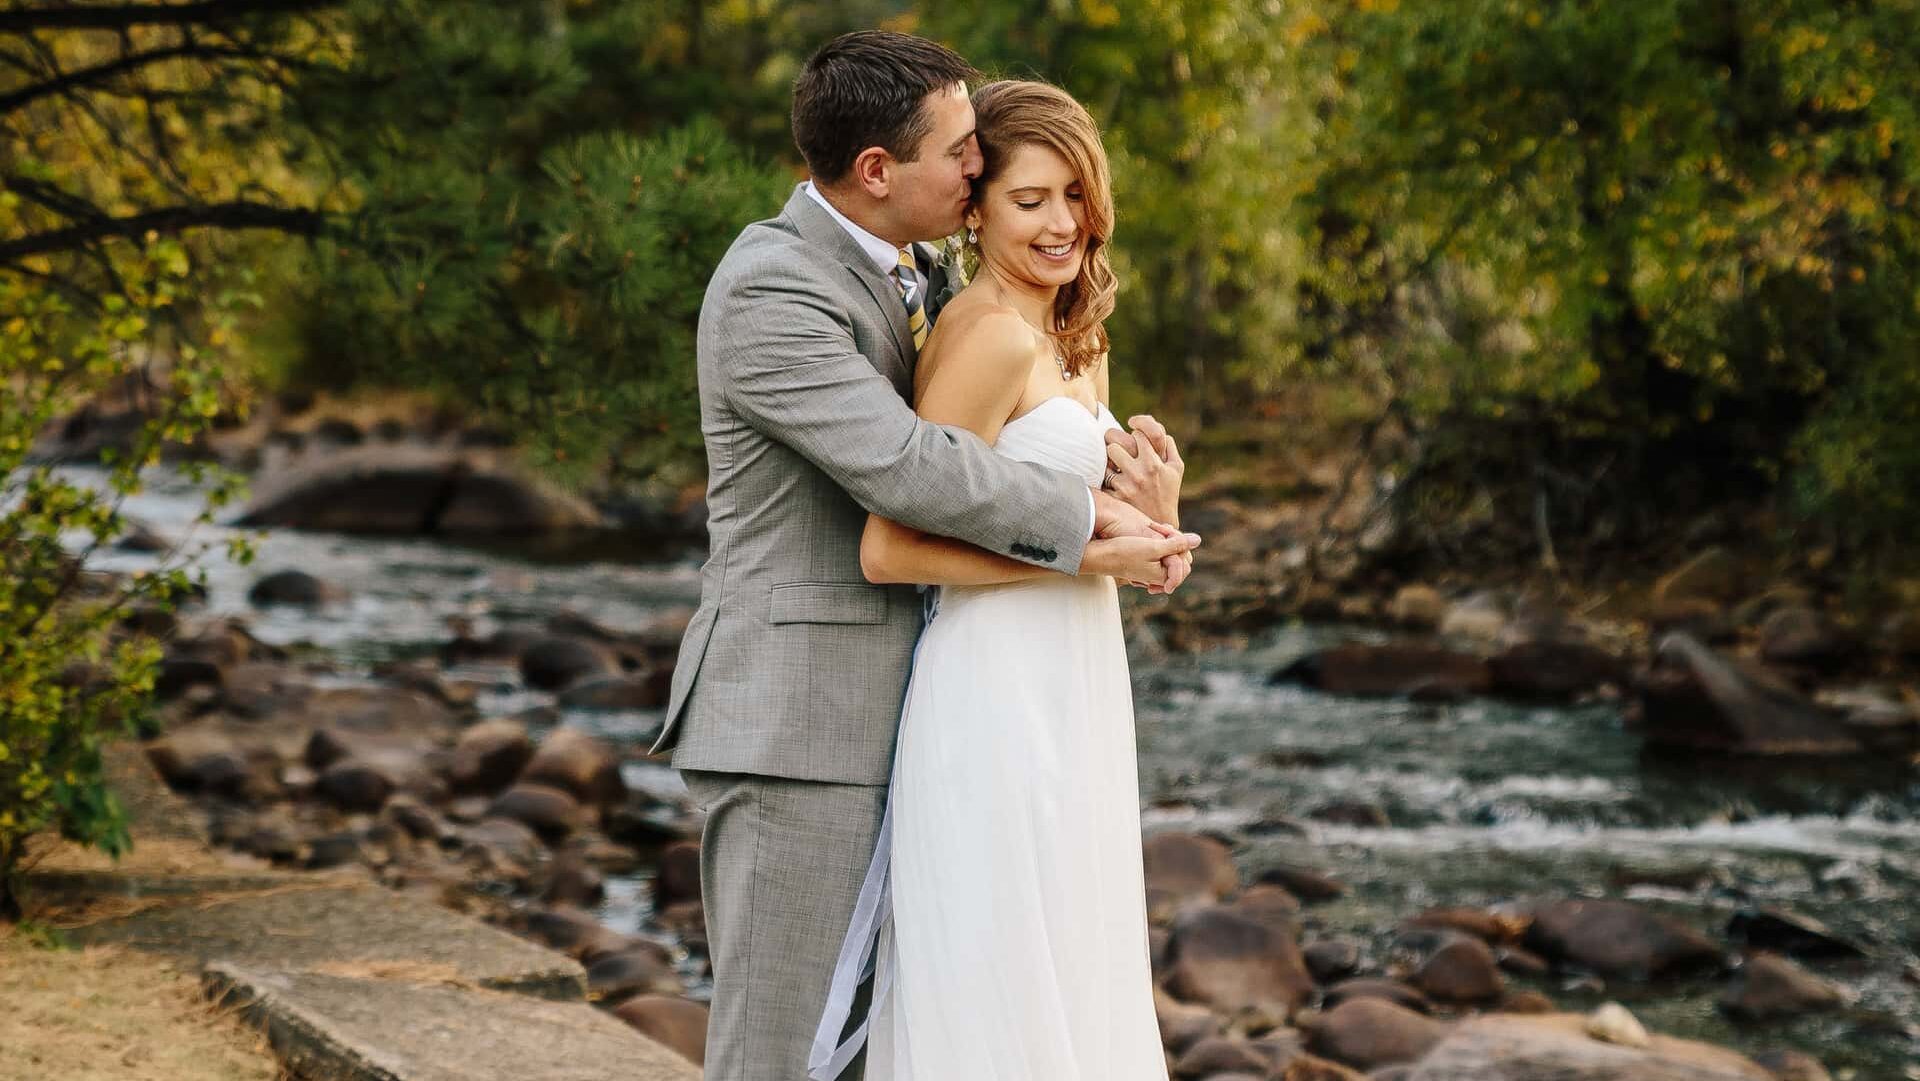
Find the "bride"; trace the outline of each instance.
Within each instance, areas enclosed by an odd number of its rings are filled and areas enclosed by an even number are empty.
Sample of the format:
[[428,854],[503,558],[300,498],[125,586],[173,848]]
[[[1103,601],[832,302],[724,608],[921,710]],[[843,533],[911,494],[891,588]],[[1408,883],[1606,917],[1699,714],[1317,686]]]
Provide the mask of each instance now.
[[[861,565],[873,582],[937,584],[905,699],[885,825],[836,972],[809,1066],[817,1081],[837,1077],[865,1042],[869,1081],[1166,1081],[1152,998],[1130,683],[1114,580],[1063,576],[873,517],[862,538]],[[971,284],[947,305],[916,366],[916,409],[929,420],[967,427],[1010,457],[1103,479],[1156,522],[1176,524],[1181,462],[1169,438],[1146,417],[1136,433],[1122,432],[1108,409],[1105,319],[1117,288],[1106,250],[1113,217],[1106,158],[1091,117],[1069,95],[1047,84],[1004,80],[983,86],[972,97],[986,170],[975,183],[965,225],[980,266]],[[874,992],[864,1024],[842,1041],[858,984],[871,966]]]

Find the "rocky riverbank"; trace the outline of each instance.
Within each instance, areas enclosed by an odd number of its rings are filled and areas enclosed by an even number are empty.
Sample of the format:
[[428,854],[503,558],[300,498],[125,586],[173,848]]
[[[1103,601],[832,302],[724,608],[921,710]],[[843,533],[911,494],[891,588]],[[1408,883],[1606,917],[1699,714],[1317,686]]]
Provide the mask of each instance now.
[[[1316,547],[1317,528],[1338,484],[1196,484],[1188,523],[1208,533],[1205,572],[1171,600],[1129,599],[1127,615],[1138,686],[1151,846],[1225,846],[1231,879],[1212,853],[1209,892],[1151,887],[1163,1021],[1179,1013],[1209,1040],[1299,1048],[1333,1065],[1399,1076],[1473,1077],[1458,1043],[1508,1049],[1519,1064],[1598,1054],[1589,1076],[1661,1076],[1647,1061],[1565,1042],[1625,1028],[1605,1001],[1616,996],[1648,1024],[1782,1056],[1782,1076],[1820,1076],[1764,1034],[1787,1028],[1800,1049],[1839,1048],[1841,1062],[1893,1063],[1914,1038],[1898,986],[1912,950],[1906,923],[1825,935],[1866,955],[1832,959],[1736,931],[1733,916],[1818,928],[1779,896],[1867,904],[1901,887],[1911,780],[1846,782],[1834,796],[1726,780],[1757,770],[1771,778],[1868,769],[1910,776],[1915,727],[1909,658],[1895,618],[1869,627],[1824,579],[1758,575],[1734,548],[1703,549],[1605,597],[1543,590],[1526,575],[1436,575],[1421,581],[1368,545]],[[698,816],[665,767],[641,754],[661,705],[694,583],[685,535],[607,526],[698,517],[698,502],[591,506],[592,523],[543,527],[540,508],[568,505],[475,436],[314,414],[288,417],[261,449],[253,515],[278,522],[260,572],[222,571],[205,611],[140,617],[171,636],[152,760],[203,808],[220,842],[290,868],[359,867],[390,887],[469,912],[580,958],[602,1005],[693,1054],[706,982],[697,877]],[[1540,942],[1533,928],[1591,902],[1615,902],[1694,944],[1689,965],[1610,969]],[[1541,867],[1502,852],[1502,835],[1535,820],[1605,855],[1608,829],[1644,826],[1626,845],[1710,844],[1732,867],[1627,864],[1600,874]],[[1368,987],[1448,1034],[1391,1065],[1322,1030]],[[479,503],[535,512],[496,523],[515,551],[588,551],[620,562],[532,568],[444,544],[488,536],[445,523],[476,520],[464,483],[480,472],[528,490]],[[1847,833],[1849,853],[1807,860],[1806,886],[1790,885],[1773,850],[1682,833],[1719,824]],[[1621,713],[1634,724],[1625,738],[1661,771],[1701,771],[1700,804],[1646,785],[1654,765],[1582,762],[1581,727]],[[1287,992],[1215,999],[1205,959]],[[1276,653],[1275,632],[1302,620],[1342,627]],[[1552,1002],[1577,1015],[1512,1027],[1504,1018]],[[1478,930],[1416,926],[1464,902]],[[1231,1061],[1197,1055],[1182,1077],[1233,1076]],[[1467,965],[1462,999],[1425,966]],[[173,504],[163,501],[145,544],[165,548]],[[1248,910],[1288,924],[1244,940]],[[1453,935],[1477,939],[1493,957],[1499,992],[1489,992],[1483,953]],[[267,517],[270,506],[307,507],[320,518]],[[1176,1064],[1197,1045],[1162,1031]],[[1786,987],[1788,1008],[1743,1003]],[[1442,846],[1417,864],[1397,846]],[[399,482],[382,464],[426,468]]]

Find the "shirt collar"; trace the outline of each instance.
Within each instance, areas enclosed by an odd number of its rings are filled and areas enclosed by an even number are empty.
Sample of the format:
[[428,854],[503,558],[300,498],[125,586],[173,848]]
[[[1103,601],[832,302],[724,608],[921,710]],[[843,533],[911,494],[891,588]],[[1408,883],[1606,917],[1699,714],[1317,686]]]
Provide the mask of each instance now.
[[805,193],[823,208],[858,244],[883,274],[891,274],[899,264],[900,249],[871,233],[842,214],[817,188],[810,179],[804,186]]

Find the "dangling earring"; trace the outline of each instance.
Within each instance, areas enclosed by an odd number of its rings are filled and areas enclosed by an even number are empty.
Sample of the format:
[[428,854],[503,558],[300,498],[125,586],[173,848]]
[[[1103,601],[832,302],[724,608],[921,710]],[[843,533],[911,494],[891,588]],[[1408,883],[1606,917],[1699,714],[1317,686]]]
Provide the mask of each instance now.
[[969,227],[966,234],[967,242],[971,244],[977,244],[978,240],[976,231],[973,227]]

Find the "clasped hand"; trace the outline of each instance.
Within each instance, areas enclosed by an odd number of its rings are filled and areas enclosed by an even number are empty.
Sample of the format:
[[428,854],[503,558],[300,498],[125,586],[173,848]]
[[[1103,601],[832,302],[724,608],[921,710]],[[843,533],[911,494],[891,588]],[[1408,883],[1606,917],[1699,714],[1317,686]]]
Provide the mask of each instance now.
[[1105,435],[1108,466],[1102,492],[1096,496],[1096,540],[1089,545],[1087,556],[1095,565],[1089,572],[1108,573],[1159,596],[1176,590],[1192,570],[1191,550],[1201,542],[1199,536],[1178,529],[1178,499],[1185,468],[1173,438],[1156,419],[1146,414],[1129,418],[1129,431],[1109,430]]

